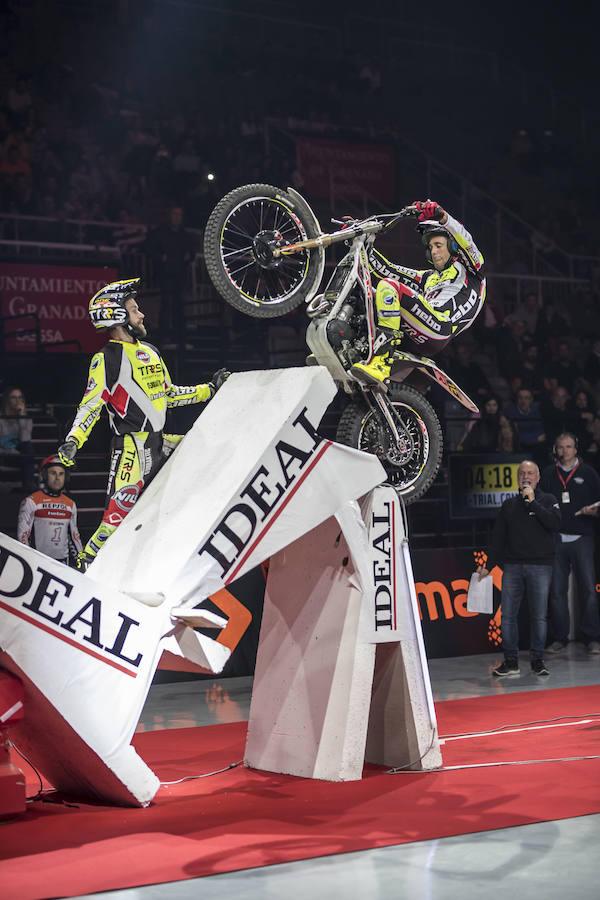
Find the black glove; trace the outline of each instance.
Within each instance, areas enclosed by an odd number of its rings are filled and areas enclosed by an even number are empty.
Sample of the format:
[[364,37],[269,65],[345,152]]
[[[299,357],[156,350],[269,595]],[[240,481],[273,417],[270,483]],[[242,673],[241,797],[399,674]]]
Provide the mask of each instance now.
[[209,384],[211,388],[213,396],[229,377],[231,372],[225,368],[222,368],[215,372]]
[[60,445],[57,451],[57,454],[61,462],[66,467],[71,467],[74,463],[74,458],[78,449],[78,446],[76,442],[72,440],[67,440],[66,442]]
[[416,210],[419,221],[431,220],[433,219],[439,221],[446,215],[445,210],[434,201],[430,200],[425,201],[415,201],[412,205]]

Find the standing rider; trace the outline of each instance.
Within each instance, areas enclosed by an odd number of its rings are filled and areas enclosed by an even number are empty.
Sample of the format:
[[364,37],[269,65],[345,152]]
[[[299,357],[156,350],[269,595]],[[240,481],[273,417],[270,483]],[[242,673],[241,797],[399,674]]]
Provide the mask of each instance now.
[[412,207],[419,220],[417,229],[426,248],[426,258],[434,267],[426,270],[416,270],[389,261],[372,247],[369,256],[370,267],[379,278],[375,300],[378,327],[380,332],[375,344],[375,354],[370,361],[356,363],[350,370],[355,379],[368,384],[383,383],[388,379],[394,364],[394,352],[401,342],[403,350],[430,357],[440,352],[450,339],[470,327],[483,306],[486,291],[485,280],[480,273],[483,266],[483,257],[467,230],[434,201],[415,201]]
[[106,405],[113,434],[105,513],[100,524],[78,557],[77,568],[84,571],[136,502],[142,489],[154,476],[183,436],[163,434],[167,408],[202,402],[210,399],[229,375],[224,369],[217,371],[210,383],[181,387],[173,384],[166,366],[157,349],[151,344],[141,340],[146,337],[143,314],[136,301],[140,277],[107,284],[93,296],[89,305],[90,318],[96,330],[108,332],[109,340],[105,347],[92,357],[86,390],[64,443],[57,449],[60,460],[64,466],[71,466],[75,455],[88,438],[102,411]]

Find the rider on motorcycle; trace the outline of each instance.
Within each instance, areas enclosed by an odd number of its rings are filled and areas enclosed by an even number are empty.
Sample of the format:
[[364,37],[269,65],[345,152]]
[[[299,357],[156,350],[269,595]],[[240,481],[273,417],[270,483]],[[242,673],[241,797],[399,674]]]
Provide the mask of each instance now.
[[481,275],[483,257],[467,230],[434,201],[428,200],[411,204],[419,219],[417,229],[426,248],[426,258],[434,267],[426,270],[415,270],[389,261],[372,247],[369,256],[370,269],[379,277],[375,301],[379,333],[375,346],[375,354],[371,360],[354,364],[349,371],[357,380],[369,384],[386,382],[393,367],[395,350],[401,343],[402,349],[423,356],[432,356],[438,353],[450,339],[470,327],[483,306],[486,291],[485,280]]

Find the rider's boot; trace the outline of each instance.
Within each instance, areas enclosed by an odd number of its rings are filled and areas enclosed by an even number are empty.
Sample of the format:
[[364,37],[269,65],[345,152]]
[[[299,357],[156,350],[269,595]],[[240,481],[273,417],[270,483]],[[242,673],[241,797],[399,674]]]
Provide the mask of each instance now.
[[370,363],[360,362],[355,364],[350,368],[350,372],[356,380],[370,385],[384,384],[390,375],[392,359],[391,355],[387,351],[380,355],[374,356]]
[[360,382],[373,385],[378,384],[385,385],[389,378],[391,370],[395,360],[394,352],[396,348],[400,346],[402,338],[402,332],[396,332],[394,337],[384,343],[382,350],[383,351],[373,357],[370,363],[360,362],[353,365],[350,369],[350,373]]

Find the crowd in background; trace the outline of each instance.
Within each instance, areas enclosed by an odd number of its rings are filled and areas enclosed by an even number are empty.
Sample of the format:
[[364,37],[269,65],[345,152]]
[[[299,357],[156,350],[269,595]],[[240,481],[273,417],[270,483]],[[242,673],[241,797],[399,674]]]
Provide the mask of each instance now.
[[[302,184],[293,150],[266,145],[263,125],[267,115],[313,134],[327,134],[333,126],[350,136],[360,107],[362,127],[376,134],[391,134],[390,102],[398,88],[400,59],[384,58],[375,50],[337,55],[335,66],[324,69],[289,65],[281,79],[281,61],[299,50],[288,39],[265,54],[235,31],[211,34],[214,57],[195,52],[197,36],[190,34],[175,54],[176,34],[160,34],[149,12],[128,60],[128,31],[121,32],[122,54],[111,53],[112,66],[106,66],[101,34],[87,29],[84,55],[80,48],[81,24],[53,23],[50,14],[43,21],[44,3],[7,4],[0,14],[3,60],[0,64],[0,212],[51,218],[52,222],[22,224],[21,238],[70,240],[70,220],[148,225],[151,233],[145,249],[155,258],[164,295],[177,298],[183,289],[163,245],[172,241],[173,208],[178,210],[177,253],[185,266],[199,243],[197,237],[182,238],[182,221],[200,230],[217,199],[235,185],[260,181]],[[452,377],[483,407],[480,419],[460,421],[450,448],[468,451],[525,452],[541,463],[547,461],[554,437],[564,429],[577,434],[583,458],[600,468],[600,326],[598,286],[593,282],[573,297],[569,310],[548,304],[536,289],[520,301],[491,292],[487,314],[444,359]],[[556,241],[567,250],[596,253],[592,217],[596,211],[581,201],[580,145],[558,129],[533,127],[509,129],[493,115],[488,118],[484,169],[475,156],[464,155],[467,176],[537,224],[541,252],[550,256]],[[177,307],[176,298],[166,306],[160,331],[182,333],[182,322],[167,321]],[[526,276],[527,264],[516,259],[506,269]],[[48,30],[45,36],[30,28],[34,13]],[[460,164],[460,134],[452,143],[453,164]],[[207,89],[209,75],[221,85],[221,96]],[[422,97],[428,73],[420,72],[417,102]],[[585,168],[586,191],[595,175]],[[269,83],[268,97],[256,87]],[[555,186],[541,197],[543,183]],[[401,102],[408,108],[412,98],[403,95]],[[93,223],[85,234],[93,241]],[[440,146],[440,156],[452,148]]]

